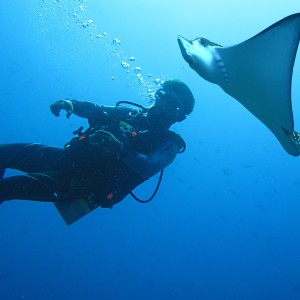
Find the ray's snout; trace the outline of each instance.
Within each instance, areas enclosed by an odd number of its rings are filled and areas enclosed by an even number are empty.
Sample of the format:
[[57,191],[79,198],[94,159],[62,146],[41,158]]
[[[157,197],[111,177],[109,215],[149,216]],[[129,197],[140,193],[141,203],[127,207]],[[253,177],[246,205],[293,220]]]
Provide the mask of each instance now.
[[190,55],[189,53],[189,49],[191,46],[191,45],[190,41],[183,37],[179,35],[178,35],[177,39],[182,55],[187,62],[190,63],[191,61]]

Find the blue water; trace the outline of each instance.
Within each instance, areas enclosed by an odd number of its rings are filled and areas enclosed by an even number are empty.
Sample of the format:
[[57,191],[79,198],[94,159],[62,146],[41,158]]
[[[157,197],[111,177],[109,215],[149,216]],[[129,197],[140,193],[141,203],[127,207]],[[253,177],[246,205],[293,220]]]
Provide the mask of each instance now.
[[[241,42],[282,18],[300,10],[300,4],[296,1],[263,0],[191,1],[153,1],[45,0],[24,1],[6,1],[1,4],[0,18],[1,22],[0,80],[1,143],[24,142],[36,142],[62,146],[71,136],[71,132],[87,122],[74,116],[67,120],[63,115],[57,119],[50,113],[49,105],[59,99],[70,98],[112,105],[118,100],[130,100],[147,105],[146,95],[166,78],[179,78],[189,85],[197,100],[195,111],[186,121],[173,127],[187,141],[187,150],[166,170],[162,185],[156,198],[148,205],[139,204],[129,197],[111,210],[98,209],[71,226],[65,225],[53,204],[24,201],[11,201],[0,206],[0,300],[71,299],[132,299],[185,299],[222,300],[226,299],[259,300],[300,299],[300,248],[299,159],[287,155],[272,134],[238,103],[223,92],[220,88],[205,81],[189,68],[181,56],[176,37],[180,34],[191,39],[202,36],[222,45],[230,45]],[[297,58],[294,72],[293,99],[296,130],[300,128],[299,86],[300,62]],[[146,197],[154,190],[157,176],[138,189],[139,194]],[[130,62],[130,66],[127,70],[121,66],[122,61]],[[134,67],[142,68],[136,75]],[[128,61],[131,56],[137,59],[133,62]],[[10,170],[8,175],[17,174]]]

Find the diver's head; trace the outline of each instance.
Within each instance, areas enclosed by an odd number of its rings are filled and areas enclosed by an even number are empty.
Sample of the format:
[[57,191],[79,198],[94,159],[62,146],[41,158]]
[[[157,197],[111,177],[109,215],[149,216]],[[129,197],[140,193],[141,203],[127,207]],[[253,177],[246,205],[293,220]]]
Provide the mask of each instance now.
[[183,121],[193,110],[195,102],[193,95],[191,91],[186,84],[179,80],[175,79],[176,80],[169,80],[164,82],[161,89],[157,90],[155,94],[155,103],[149,110],[148,116],[152,126],[153,126],[157,129],[167,129],[174,123]]

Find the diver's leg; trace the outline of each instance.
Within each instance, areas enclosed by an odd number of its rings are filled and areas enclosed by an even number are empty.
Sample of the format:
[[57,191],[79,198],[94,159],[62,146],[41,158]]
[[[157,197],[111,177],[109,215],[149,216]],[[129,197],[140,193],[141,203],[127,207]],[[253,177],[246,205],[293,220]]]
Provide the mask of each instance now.
[[13,144],[6,144],[0,145],[0,176],[2,172],[1,178],[3,177],[5,168],[17,169],[18,170],[29,173],[32,172],[39,172],[52,170],[59,166],[60,162],[64,155],[64,149],[61,148],[48,146],[40,144],[26,143],[17,143]]
[[67,197],[60,197],[67,193],[67,186],[65,186],[60,182],[62,181],[57,174],[43,173],[34,173],[30,174],[27,174],[9,177],[0,179],[0,202],[16,199],[49,202],[54,202],[63,201],[63,199],[67,199]]

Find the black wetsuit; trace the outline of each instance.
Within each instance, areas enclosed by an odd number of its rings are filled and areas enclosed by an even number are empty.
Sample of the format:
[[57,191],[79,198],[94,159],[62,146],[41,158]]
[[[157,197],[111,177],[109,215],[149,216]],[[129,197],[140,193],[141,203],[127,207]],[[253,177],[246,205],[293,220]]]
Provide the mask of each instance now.
[[[88,102],[81,102],[73,100],[74,108],[73,113],[89,120],[90,127],[86,132],[72,139],[68,146],[64,148],[53,147],[39,144],[18,143],[0,145],[0,167],[3,171],[7,168],[19,170],[26,173],[0,179],[0,201],[16,199],[56,202],[72,201],[82,197],[93,195],[102,207],[111,207],[116,203],[120,201],[132,190],[138,185],[164,168],[172,162],[178,152],[184,145],[183,140],[174,132],[167,130],[152,132],[148,127],[146,115],[139,110],[126,107],[117,107],[101,106]],[[113,134],[124,143],[122,154],[118,157],[89,144],[89,135],[97,130],[106,130]],[[120,121],[125,122],[125,127],[120,125]],[[132,126],[129,130],[127,124]]]

